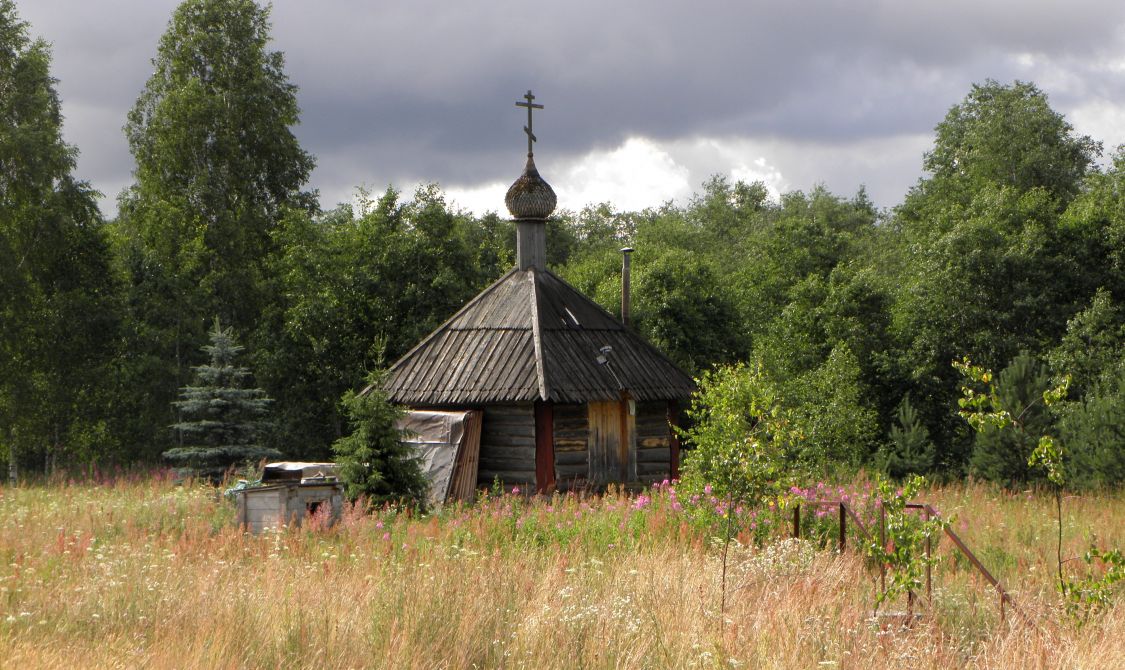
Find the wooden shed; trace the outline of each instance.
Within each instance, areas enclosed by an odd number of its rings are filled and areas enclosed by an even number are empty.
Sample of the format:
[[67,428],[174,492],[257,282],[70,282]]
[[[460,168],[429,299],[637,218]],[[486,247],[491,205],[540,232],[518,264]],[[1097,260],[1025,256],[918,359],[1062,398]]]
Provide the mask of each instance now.
[[343,486],[337,480],[335,463],[279,462],[268,464],[264,467],[261,485],[238,489],[234,492],[237,497],[237,522],[246,529],[256,534],[267,528],[289,525],[299,527],[307,516],[326,512],[329,523],[333,523],[339,519],[343,508]]
[[609,483],[651,482],[677,476],[680,446],[672,429],[680,408],[695,388],[691,378],[629,327],[546,268],[545,222],[556,206],[555,194],[536,169],[531,149],[529,107],[529,150],[524,172],[510,188],[505,201],[517,226],[517,266],[481,293],[392,365],[384,387],[393,401],[415,409],[483,410],[477,483],[485,487],[497,479],[505,485],[543,491],[581,487],[600,488]]

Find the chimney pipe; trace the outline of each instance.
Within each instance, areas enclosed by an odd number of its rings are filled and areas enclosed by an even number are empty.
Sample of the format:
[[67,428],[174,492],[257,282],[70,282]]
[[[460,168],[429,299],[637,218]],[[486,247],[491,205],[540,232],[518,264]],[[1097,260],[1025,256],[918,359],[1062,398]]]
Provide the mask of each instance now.
[[622,268],[621,295],[621,319],[624,325],[629,326],[631,322],[631,253],[635,250],[630,247],[625,247],[621,249],[623,255]]

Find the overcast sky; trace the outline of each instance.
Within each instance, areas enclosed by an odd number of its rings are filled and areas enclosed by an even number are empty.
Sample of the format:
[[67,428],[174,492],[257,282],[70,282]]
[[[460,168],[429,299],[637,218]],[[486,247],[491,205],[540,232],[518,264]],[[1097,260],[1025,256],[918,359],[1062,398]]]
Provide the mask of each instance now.
[[[420,182],[437,181],[455,203],[474,211],[503,210],[503,193],[523,168],[525,112],[513,105],[529,87],[546,108],[535,117],[536,163],[567,209],[605,200],[626,210],[686,201],[712,174],[765,182],[775,194],[822,184],[842,195],[852,195],[862,183],[879,206],[893,207],[918,178],[934,127],[975,82],[1029,80],[1039,85],[1079,132],[1104,142],[1107,155],[1125,139],[1125,2],[1114,0],[951,0],[919,2],[896,0],[765,0],[675,2],[658,0],[489,1],[279,0],[272,6],[273,48],[285,53],[287,75],[298,88],[302,117],[295,135],[318,162],[311,181],[325,208],[350,199],[355,187],[412,189]],[[80,150],[77,174],[105,194],[103,212],[114,215],[116,194],[131,182],[133,164],[121,128],[152,67],[150,62],[177,2],[173,0],[15,0],[22,18],[53,47],[53,72],[63,101],[66,138]]]

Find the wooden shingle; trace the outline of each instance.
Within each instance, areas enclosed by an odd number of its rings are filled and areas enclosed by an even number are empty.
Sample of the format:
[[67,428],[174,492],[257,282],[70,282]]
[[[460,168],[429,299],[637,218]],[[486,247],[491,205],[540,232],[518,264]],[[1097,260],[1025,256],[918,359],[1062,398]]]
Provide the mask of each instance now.
[[[526,270],[513,269],[463,307],[392,366],[384,387],[393,401],[414,406],[463,406],[540,400],[569,403],[619,399],[623,390],[639,401],[684,399],[695,389],[692,379],[633,331],[549,270],[530,268]],[[598,364],[599,353],[605,346],[611,347],[606,366]]]

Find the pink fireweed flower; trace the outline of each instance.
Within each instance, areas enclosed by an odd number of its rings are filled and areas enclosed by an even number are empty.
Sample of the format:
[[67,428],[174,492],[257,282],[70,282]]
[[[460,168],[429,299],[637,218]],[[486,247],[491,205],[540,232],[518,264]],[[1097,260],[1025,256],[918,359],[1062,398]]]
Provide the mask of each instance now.
[[383,535],[382,539],[385,540],[389,540],[390,538],[390,534],[389,532],[385,532]]
[[712,487],[710,484],[706,484],[704,488],[704,494],[707,495],[711,495],[712,491]]
[[520,490],[518,486],[512,488],[511,493],[514,495],[518,495],[520,492]]

